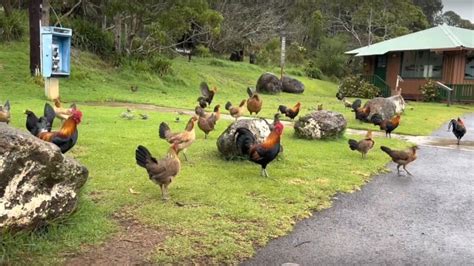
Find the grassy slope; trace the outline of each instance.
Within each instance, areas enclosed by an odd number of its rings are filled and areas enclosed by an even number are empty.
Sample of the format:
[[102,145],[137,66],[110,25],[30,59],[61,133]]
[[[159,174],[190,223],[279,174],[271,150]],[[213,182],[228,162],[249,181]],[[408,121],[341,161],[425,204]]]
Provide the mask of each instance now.
[[[47,232],[40,232],[12,237],[4,234],[0,247],[0,261],[48,263],[61,261],[63,252],[74,252],[87,244],[96,244],[106,240],[118,228],[110,218],[112,213],[126,211],[141,221],[167,233],[169,238],[154,252],[153,259],[160,262],[205,261],[232,262],[251,255],[255,247],[265,244],[270,238],[282,235],[289,231],[295,221],[310,215],[310,211],[330,207],[330,197],[338,191],[348,192],[357,189],[374,173],[384,168],[387,158],[377,147],[384,144],[399,147],[407,145],[395,140],[376,139],[377,146],[366,161],[347,148],[347,139],[332,141],[310,141],[295,139],[291,128],[286,128],[283,143],[285,150],[284,156],[269,166],[269,173],[274,179],[259,178],[259,167],[248,162],[223,161],[218,154],[214,144],[219,132],[223,131],[230,122],[221,120],[209,140],[203,140],[203,133],[198,131],[198,139],[188,152],[191,161],[183,163],[182,171],[170,188],[172,201],[162,204],[158,188],[149,181],[144,170],[135,165],[133,155],[136,144],[145,144],[157,158],[163,156],[167,145],[156,137],[157,124],[162,121],[172,122],[176,115],[149,111],[150,119],[146,121],[139,120],[125,121],[118,118],[122,108],[79,106],[84,113],[84,120],[80,127],[79,142],[70,154],[90,169],[90,178],[83,190],[78,211],[64,221],[48,228]],[[235,101],[245,96],[245,87],[253,84],[263,70],[257,66],[205,59],[198,59],[190,64],[181,59],[174,62],[175,74],[163,80],[148,74],[127,73],[115,70],[93,59],[92,55],[75,53],[73,64],[73,76],[68,80],[61,80],[61,97],[67,101],[97,101],[112,100],[142,102],[189,108],[194,107],[199,81],[204,80],[221,88],[215,102],[223,103],[228,99]],[[13,126],[24,129],[24,116],[21,111],[28,107],[38,112],[44,104],[43,90],[27,75],[27,47],[25,43],[0,45],[0,102],[9,97],[13,110]],[[291,103],[301,100],[305,106],[314,106],[322,101],[327,109],[340,110],[352,117],[334,98],[336,86],[327,82],[302,79],[308,88],[304,96],[284,94],[276,96],[265,96],[265,115],[271,115],[280,102]],[[418,104],[406,115],[416,121],[415,110],[444,110],[444,106]],[[128,89],[130,84],[138,84],[139,92],[132,94]],[[183,128],[185,124],[171,123],[172,128]],[[133,195],[127,191],[132,187],[141,194]],[[449,108],[449,112],[466,111],[459,108]],[[184,207],[175,206],[174,201],[185,203]],[[217,68],[211,64],[225,65]],[[358,127],[352,120],[351,125]]]

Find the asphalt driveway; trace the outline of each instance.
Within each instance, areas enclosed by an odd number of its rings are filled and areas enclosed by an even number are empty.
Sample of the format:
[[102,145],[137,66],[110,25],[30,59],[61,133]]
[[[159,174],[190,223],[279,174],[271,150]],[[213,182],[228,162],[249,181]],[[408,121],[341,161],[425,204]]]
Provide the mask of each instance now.
[[[474,150],[461,148],[452,144],[457,141],[451,133],[447,131],[447,123],[432,135],[438,140],[438,145],[420,145],[418,159],[407,167],[414,176],[397,176],[395,165],[390,163],[391,173],[377,176],[360,191],[352,194],[341,194],[336,197],[331,208],[317,213],[312,217],[296,224],[294,230],[290,235],[276,239],[258,251],[255,257],[242,265],[280,265],[286,263],[294,263],[302,265],[381,264],[397,265],[401,264],[446,265],[474,265]],[[464,116],[468,131],[464,139],[466,146],[472,145],[474,138],[474,114]]]

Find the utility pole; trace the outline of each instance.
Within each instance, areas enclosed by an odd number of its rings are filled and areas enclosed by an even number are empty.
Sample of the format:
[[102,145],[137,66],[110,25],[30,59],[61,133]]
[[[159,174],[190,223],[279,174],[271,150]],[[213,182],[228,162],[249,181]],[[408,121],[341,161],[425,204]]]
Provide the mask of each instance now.
[[40,22],[42,18],[42,0],[29,0],[29,18],[30,40],[30,72],[32,76],[39,74],[40,68]]

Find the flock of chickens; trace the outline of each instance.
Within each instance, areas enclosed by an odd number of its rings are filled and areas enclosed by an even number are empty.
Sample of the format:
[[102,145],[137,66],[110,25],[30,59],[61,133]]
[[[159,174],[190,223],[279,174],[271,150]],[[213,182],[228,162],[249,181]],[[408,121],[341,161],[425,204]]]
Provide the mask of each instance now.
[[[204,132],[206,138],[213,129],[221,116],[219,104],[214,107],[212,112],[207,112],[206,108],[210,107],[214,97],[217,92],[217,88],[210,89],[204,81],[200,85],[201,96],[197,99],[198,105],[195,109],[195,115],[190,118],[183,132],[173,132],[167,123],[163,122],[159,125],[159,137],[167,141],[170,145],[167,155],[158,161],[145,146],[139,145],[135,152],[136,163],[147,170],[150,179],[160,186],[163,200],[168,199],[168,186],[179,172],[181,167],[181,162],[178,155],[181,151],[187,161],[186,151],[196,139],[195,126]],[[59,98],[54,100],[54,106],[46,103],[41,117],[37,117],[34,112],[26,109],[26,128],[33,135],[45,141],[50,142],[58,146],[62,153],[66,153],[76,144],[78,137],[78,126],[82,119],[82,112],[73,104],[67,108],[63,108]],[[268,177],[266,166],[275,159],[281,150],[280,139],[283,132],[284,126],[280,119],[280,114],[284,114],[292,120],[297,116],[301,108],[299,101],[295,106],[291,107],[280,105],[277,112],[274,116],[274,122],[270,124],[271,132],[262,143],[258,143],[255,136],[249,129],[242,127],[236,129],[234,140],[237,149],[251,161],[261,166],[261,175]],[[368,118],[371,109],[366,105],[362,107],[362,101],[358,99],[351,103],[339,91],[336,97],[355,113],[355,118],[365,122],[370,122],[377,126],[386,133],[386,137],[391,137],[391,133],[400,125],[401,115],[397,114],[389,119],[383,119],[377,113]],[[247,88],[248,98],[242,100],[237,107],[230,102],[226,103],[225,108],[233,118],[237,119],[245,113],[245,105],[250,115],[257,115],[261,111],[263,102],[261,97],[255,90]],[[393,150],[385,146],[381,146],[381,150],[388,154],[397,165],[398,175],[402,166],[408,175],[412,174],[406,169],[406,165],[415,160],[417,147],[413,146],[406,150]],[[372,137],[372,131],[369,129],[364,139],[358,141],[353,139],[348,140],[349,148],[360,152],[365,159],[368,153],[376,144]],[[462,120],[459,118],[450,120],[448,130],[452,130],[458,141],[458,146],[467,129]],[[10,104],[8,99],[5,104],[0,106],[0,122],[10,123]],[[61,119],[61,128],[57,131],[52,131],[53,122],[55,118]],[[322,110],[322,104],[317,109]]]

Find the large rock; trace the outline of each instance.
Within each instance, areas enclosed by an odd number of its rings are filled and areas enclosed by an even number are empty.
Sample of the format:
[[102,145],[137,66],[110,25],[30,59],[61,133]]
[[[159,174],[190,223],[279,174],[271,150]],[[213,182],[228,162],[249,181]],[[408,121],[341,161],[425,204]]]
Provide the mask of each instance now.
[[271,73],[265,73],[260,76],[260,77],[257,82],[256,88],[257,92],[261,93],[276,94],[281,92],[282,90],[282,86],[281,82],[277,76]]
[[243,156],[237,149],[235,143],[235,133],[237,128],[246,128],[253,132],[256,137],[258,143],[263,142],[266,137],[270,134],[271,130],[268,124],[262,119],[240,119],[230,125],[219,137],[216,144],[219,151],[226,159],[231,159]]
[[295,123],[294,127],[296,136],[300,138],[311,139],[325,139],[336,138],[342,136],[347,125],[347,122],[342,114],[336,112],[323,110],[321,111],[316,111],[299,118],[299,120]]
[[393,100],[388,98],[377,97],[368,101],[364,106],[365,107],[370,107],[370,112],[367,118],[369,122],[371,119],[372,115],[377,114],[381,115],[383,120],[384,119],[389,119],[395,115],[397,107]]
[[400,95],[396,95],[386,98],[392,101],[395,105],[395,111],[396,113],[400,113],[404,112],[404,111],[406,104],[403,97]]
[[300,94],[301,93],[303,93],[305,88],[303,83],[296,79],[292,78],[288,76],[283,76],[282,83],[282,90],[283,92]]
[[73,159],[64,156],[56,145],[41,140],[28,133],[24,133],[7,125],[0,123],[0,230],[6,229],[15,230],[36,228],[45,225],[50,221],[69,214],[74,210],[78,199],[78,191],[86,182],[88,175],[88,170]]

